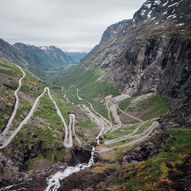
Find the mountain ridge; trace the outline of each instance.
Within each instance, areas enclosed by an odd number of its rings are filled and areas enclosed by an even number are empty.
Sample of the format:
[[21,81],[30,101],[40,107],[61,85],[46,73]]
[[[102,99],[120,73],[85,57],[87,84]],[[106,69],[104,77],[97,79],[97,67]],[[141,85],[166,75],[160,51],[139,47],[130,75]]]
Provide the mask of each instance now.
[[27,45],[23,43],[15,43],[13,46],[17,48],[19,50],[24,54],[26,55],[26,58],[31,64],[35,64],[35,62],[41,62],[41,65],[46,68],[47,67],[51,67],[62,66],[66,64],[71,64],[74,62],[71,58],[66,56],[64,52],[60,49],[55,47],[56,46],[45,46],[39,47],[32,45]]
[[26,69],[28,69],[41,79],[45,81],[49,78],[46,74],[46,71],[51,72],[53,77],[55,72],[59,69],[61,73],[65,73],[68,70],[70,70],[70,68],[75,67],[76,63],[77,62],[73,61],[71,57],[66,55],[62,50],[54,46],[50,46],[36,47],[37,46],[21,43],[16,43],[12,46],[7,42],[2,39],[0,39],[0,57],[1,57],[9,61],[17,64],[25,68]]
[[[85,69],[90,71],[96,69],[103,71],[103,75],[100,79],[113,84],[115,88],[119,89],[122,92],[131,96],[137,94],[138,91],[140,94],[154,92],[158,92],[171,102],[173,111],[178,106],[182,105],[182,103],[186,101],[180,101],[179,97],[189,98],[190,94],[188,91],[184,93],[183,89],[190,87],[190,72],[191,70],[189,65],[190,55],[190,40],[191,6],[191,2],[187,0],[178,1],[158,0],[153,1],[147,0],[139,10],[135,14],[130,24],[124,27],[125,33],[121,32],[117,33],[115,38],[96,46],[81,62],[80,66]],[[178,116],[179,122],[187,121],[189,123],[190,116],[188,114],[190,110],[186,110],[184,114],[181,114],[182,120]],[[172,72],[171,67],[175,68],[173,74]],[[175,100],[177,100],[177,105]]]
[[12,62],[14,62],[19,65],[23,65],[24,67],[28,66],[28,62],[24,59],[22,52],[21,52],[17,49],[4,40],[2,39],[0,39],[0,57],[1,57]]
[[50,58],[51,62],[57,64],[55,65],[71,64],[75,64],[74,60],[69,56],[66,56],[68,55],[61,50],[61,49],[54,46],[40,46],[39,48],[45,52]]

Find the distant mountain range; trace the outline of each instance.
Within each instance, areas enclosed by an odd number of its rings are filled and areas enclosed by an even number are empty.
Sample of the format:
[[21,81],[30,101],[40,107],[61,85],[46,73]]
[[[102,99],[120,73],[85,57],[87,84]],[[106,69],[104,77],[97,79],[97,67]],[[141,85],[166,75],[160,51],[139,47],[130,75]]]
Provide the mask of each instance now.
[[31,45],[27,45],[23,43],[15,43],[13,46],[19,50],[24,54],[26,55],[25,58],[29,63],[34,64],[38,64],[40,63],[44,68],[48,68],[66,65],[69,64],[75,64],[73,60],[68,56],[60,49],[55,47],[56,46],[48,46],[38,47]]
[[0,39],[0,57],[5,59],[11,62],[13,62],[24,67],[28,67],[29,63],[25,60],[23,53],[21,52],[16,48],[11,45],[7,42],[2,39]]
[[8,43],[2,39],[0,39],[0,57],[1,57],[9,61],[17,64],[32,71],[33,73],[39,77],[44,80],[48,79],[49,74],[50,75],[48,71],[51,71],[51,74],[54,75],[54,70],[61,72],[64,72],[75,66],[78,62],[75,62],[70,56],[65,54],[62,50],[54,46],[47,46],[37,47],[33,45],[30,45],[22,43],[15,43],[13,46]]

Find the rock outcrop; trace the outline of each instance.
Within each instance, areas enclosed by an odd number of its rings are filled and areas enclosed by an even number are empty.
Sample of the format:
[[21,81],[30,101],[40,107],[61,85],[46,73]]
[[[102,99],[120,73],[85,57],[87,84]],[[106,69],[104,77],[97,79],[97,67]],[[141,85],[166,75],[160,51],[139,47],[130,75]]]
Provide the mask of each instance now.
[[123,20],[108,27],[103,34],[101,39],[99,45],[101,45],[114,39],[118,36],[118,34],[122,32],[123,33],[125,33],[125,28],[129,26],[131,24],[131,20]]

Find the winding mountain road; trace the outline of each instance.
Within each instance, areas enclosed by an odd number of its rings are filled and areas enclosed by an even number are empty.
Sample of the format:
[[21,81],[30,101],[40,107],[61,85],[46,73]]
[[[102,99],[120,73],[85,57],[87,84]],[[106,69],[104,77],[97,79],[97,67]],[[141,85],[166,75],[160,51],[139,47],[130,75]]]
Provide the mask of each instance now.
[[119,115],[117,114],[117,110],[115,105],[109,100],[111,99],[107,97],[105,98],[108,111],[110,114],[110,110],[112,114],[114,119],[114,122],[118,124],[118,126],[121,126],[122,125]]
[[72,120],[73,133],[75,137],[75,138],[79,145],[82,145],[82,143],[76,134],[75,129],[75,115],[73,114],[70,114],[69,116],[71,122]]
[[[91,153],[91,157],[88,163],[83,164],[79,164],[74,167],[68,167],[62,172],[58,172],[54,175],[48,179],[48,183],[47,187],[45,191],[56,190],[60,187],[60,180],[74,173],[76,173],[83,169],[91,167],[94,163],[94,156],[95,152],[100,153],[110,151],[114,149],[130,146],[134,145],[143,141],[149,137],[155,128],[159,126],[158,122],[154,121],[152,125],[147,128],[146,130],[139,134],[136,134],[142,125],[149,121],[144,121],[128,114],[123,111],[116,105],[109,100],[111,99],[106,99],[107,104],[108,114],[111,110],[115,121],[118,123],[117,128],[120,128],[122,125],[120,118],[117,113],[117,108],[123,113],[139,121],[140,121],[140,125],[131,133],[125,136],[111,140],[105,142],[105,145],[113,144],[130,138],[136,139],[125,144],[112,147],[113,148],[108,148],[100,147],[96,152],[95,147],[92,147]],[[37,97],[33,105],[25,119],[24,119],[14,131],[8,139],[7,137],[0,146],[0,150],[4,148],[10,143],[20,130],[28,121],[32,116],[38,104],[41,97],[47,92],[50,99],[53,103],[56,109],[57,113],[61,120],[64,126],[65,133],[65,137],[63,143],[65,147],[70,148],[73,146],[72,130],[78,144],[82,145],[81,141],[77,136],[75,130],[75,114],[69,114],[69,124],[68,127],[61,112],[56,102],[51,95],[49,87],[45,87],[43,92]],[[104,133],[105,128],[112,129],[113,127],[111,122],[105,118],[94,109],[92,104],[79,96],[79,91],[78,88],[76,93],[79,100],[83,100],[89,104],[90,108],[84,104],[78,105],[82,110],[89,114],[90,118],[100,127],[100,131],[96,138],[98,146],[100,143],[100,138]],[[19,85],[17,89],[14,93],[16,100],[13,112],[4,131],[0,135],[0,141],[4,138],[10,127],[15,117],[18,107],[19,102],[18,93],[22,85],[22,80],[25,76],[25,72],[18,66],[21,71],[22,71],[23,75],[19,80]]]
[[110,133],[114,130],[120,128],[122,125],[122,123],[119,116],[118,117],[116,106],[110,102],[110,96],[106,96],[105,98],[107,110],[108,110],[108,116],[111,122],[111,118],[110,113],[111,112],[114,119],[115,123],[117,123],[117,125],[111,126],[113,127],[105,132],[106,133],[110,130],[111,130]]
[[43,92],[40,96],[38,96],[33,105],[30,111],[26,117],[19,125],[11,135],[8,139],[6,139],[0,147],[0,149],[2,149],[6,147],[7,147],[7,146],[17,134],[20,130],[28,121],[31,117],[34,111],[35,110],[38,103],[41,97],[45,94],[46,90],[46,87]]
[[7,124],[4,130],[0,135],[0,140],[2,140],[6,134],[10,127],[14,119],[15,118],[19,103],[18,93],[22,85],[22,80],[25,76],[25,72],[23,70],[20,66],[16,65],[21,71],[23,75],[22,76],[19,80],[19,85],[15,92],[14,93],[15,99],[16,99],[13,111],[10,118],[9,119]]
[[[126,113],[120,109],[118,105],[114,104],[111,100],[111,97],[106,96],[108,97],[105,98],[108,111],[109,114],[111,110],[113,117],[116,123],[117,121],[118,125],[113,126],[113,127],[109,133],[111,133],[116,130],[122,127],[122,123],[118,114],[117,113],[117,109],[127,116],[139,121],[140,121],[141,125],[143,124],[143,121],[140,119],[131,115]],[[110,104],[110,108],[109,106]]]
[[73,146],[72,131],[72,126],[73,128],[73,132],[75,137],[77,141],[80,145],[82,144],[80,140],[77,136],[75,132],[75,116],[74,114],[70,114],[69,117],[70,121],[69,122],[69,126],[67,126],[62,114],[55,101],[52,97],[50,91],[51,90],[47,87],[45,87],[43,92],[37,97],[31,109],[28,114],[25,118],[14,131],[8,138],[6,137],[5,136],[9,129],[15,117],[17,110],[19,102],[18,93],[19,90],[22,85],[22,80],[25,76],[25,72],[23,71],[21,67],[18,66],[21,70],[23,72],[23,76],[19,79],[19,86],[15,92],[16,102],[14,108],[14,110],[8,123],[5,129],[1,135],[0,134],[1,138],[0,140],[3,142],[0,144],[0,149],[2,149],[8,146],[8,145],[13,139],[24,125],[27,124],[28,121],[32,116],[38,104],[40,99],[46,92],[47,91],[50,99],[53,103],[56,109],[57,113],[61,120],[64,126],[65,130],[65,137],[63,143],[66,148],[70,148]]
[[[104,142],[105,145],[108,145],[123,141],[129,138],[134,138],[142,136],[146,133],[151,129],[152,129],[153,126],[152,125],[145,130],[142,134],[135,135],[142,126],[144,124],[148,122],[149,121],[153,121],[159,118],[154,118],[150,120],[144,121],[143,121],[140,119],[129,114],[128,114],[119,108],[120,107],[113,103],[112,103],[110,99],[109,98],[105,100],[109,101],[107,102],[113,105],[113,107],[114,107],[120,111],[124,114],[130,117],[139,121],[140,121],[140,125],[138,125],[136,129],[131,133],[127,135],[114,139],[110,140]],[[116,130],[123,126],[119,124],[119,126],[117,126],[117,128],[111,130],[110,133],[114,131],[115,130]],[[117,113],[118,112],[113,112],[113,115],[117,115],[116,117],[118,116]]]
[[96,138],[98,144],[100,144],[100,142],[99,137],[102,136],[103,133],[105,129],[105,125],[103,121],[95,114],[89,109],[86,105],[82,104],[82,107],[80,107],[82,111],[84,111],[88,114],[89,114],[90,117],[92,121],[93,121],[100,127],[100,131]]
[[[142,133],[137,135],[135,135],[142,125],[148,121],[144,121],[126,113],[120,109],[117,105],[111,102],[110,97],[105,98],[108,111],[108,115],[111,112],[115,121],[115,122],[119,124],[113,127],[111,122],[96,111],[95,110],[92,104],[88,101],[84,99],[79,96],[79,89],[74,86],[77,89],[76,94],[78,99],[84,101],[89,104],[90,108],[88,107],[84,104],[78,105],[82,110],[89,114],[90,118],[100,127],[100,131],[96,138],[97,140],[97,144],[100,144],[100,139],[98,138],[109,130],[113,131],[121,127],[122,127],[122,123],[117,113],[117,109],[119,110],[126,115],[141,122],[137,128],[131,133],[127,135],[114,139],[106,141],[105,142],[104,144],[107,145],[113,144],[118,142],[123,141],[129,138],[139,138],[129,143],[128,144],[132,144],[137,141],[139,142],[147,137],[152,131],[156,126],[156,121]],[[43,92],[37,97],[31,109],[26,117],[13,132],[9,138],[5,137],[5,136],[9,129],[15,117],[18,107],[19,102],[18,93],[22,85],[22,79],[25,77],[25,73],[21,67],[17,66],[21,71],[22,71],[23,75],[19,80],[19,85],[14,94],[16,99],[16,100],[13,112],[4,131],[0,135],[0,141],[4,140],[2,144],[0,144],[0,149],[2,149],[6,147],[12,140],[20,130],[28,121],[31,117],[38,104],[40,99],[46,92],[47,91],[50,99],[53,103],[56,109],[57,113],[57,114],[60,118],[64,126],[65,135],[63,143],[66,148],[71,148],[73,145],[73,141],[72,132],[78,144],[82,145],[82,143],[78,137],[77,136],[75,130],[75,115],[73,114],[69,114],[69,123],[68,127],[61,112],[56,102],[51,95],[49,87],[45,87]],[[115,148],[122,147],[121,145],[117,147],[112,147]],[[106,148],[102,150],[112,149],[110,148]],[[63,97],[66,98],[66,95]],[[62,87],[62,91],[64,91],[63,89]],[[123,144],[126,146],[127,144]]]
[[[141,133],[140,134],[136,134],[141,127],[146,123],[150,121],[154,121],[158,119],[159,118],[154,118],[150,120],[144,121],[138,118],[127,113],[126,113],[117,106],[119,105],[114,104],[108,96],[105,98],[106,102],[106,104],[108,111],[108,115],[110,112],[111,111],[115,121],[116,123],[117,121],[118,125],[112,126],[111,122],[108,123],[111,124],[111,127],[104,132],[105,128],[105,125],[102,120],[103,116],[102,116],[97,112],[94,109],[91,103],[87,101],[79,96],[79,90],[77,87],[77,92],[76,94],[79,100],[83,100],[89,104],[91,108],[91,110],[85,105],[82,104],[82,107],[80,107],[82,110],[89,114],[90,118],[94,121],[95,121],[97,125],[101,128],[100,132],[98,136],[99,137],[103,134],[107,134],[108,130],[112,130],[109,133],[122,127],[122,123],[117,113],[117,109],[127,116],[140,122],[140,123],[134,131],[129,134],[115,139],[109,140],[104,142],[105,145],[108,145],[123,141],[130,138],[136,138],[138,139],[128,142],[130,143],[124,144],[122,147],[121,145],[116,147],[102,149],[103,153],[105,151],[112,150],[116,148],[124,147],[129,145],[133,145],[144,140],[150,135],[153,130],[154,129],[159,125],[158,122],[153,122],[153,124],[151,125],[145,130]],[[100,144],[99,140],[98,139],[97,143]],[[97,115],[101,116],[101,120],[98,116]],[[108,121],[107,118],[105,121],[109,122]]]
[[138,130],[142,127],[142,125],[146,123],[148,121],[146,121],[144,122],[136,128],[133,132],[129,134],[115,139],[109,140],[104,142],[105,145],[108,145],[123,141],[130,138],[134,138],[139,137],[143,135],[149,131],[151,128],[152,130],[152,125],[156,122],[153,122],[153,124],[147,128],[144,132],[140,134],[136,134]]
[[84,99],[79,96],[79,89],[74,86],[77,90],[76,94],[79,100],[82,100],[89,104],[92,111],[97,115],[111,127],[112,127],[112,123],[107,119],[104,117],[94,109],[93,105],[88,101]]
[[152,133],[155,128],[159,126],[159,123],[157,122],[154,122],[150,127],[148,131],[147,129],[146,133],[144,132],[143,132],[141,137],[132,141],[131,141],[128,143],[121,145],[110,148],[101,148],[98,150],[96,151],[99,153],[110,151],[115,149],[124,147],[128,146],[132,146],[138,143],[142,142],[148,138],[151,133]]
[[50,93],[50,90],[47,86],[46,88],[48,92],[48,95],[50,99],[53,103],[55,106],[57,113],[61,120],[64,126],[65,130],[64,146],[68,148],[71,148],[73,145],[72,133],[71,128],[71,121],[70,119],[69,126],[69,133],[68,131],[68,127],[60,110],[57,105],[57,104],[53,98],[52,97]]

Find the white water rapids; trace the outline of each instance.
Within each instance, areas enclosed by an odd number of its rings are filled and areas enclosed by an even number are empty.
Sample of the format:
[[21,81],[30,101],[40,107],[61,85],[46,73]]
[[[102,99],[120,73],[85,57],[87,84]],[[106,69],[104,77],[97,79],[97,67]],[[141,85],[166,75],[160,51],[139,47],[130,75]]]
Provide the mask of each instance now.
[[65,170],[61,172],[61,171],[58,172],[49,179],[48,180],[48,185],[46,189],[44,190],[47,191],[57,191],[57,190],[60,186],[60,180],[61,180],[69,176],[74,173],[76,173],[86,168],[87,168],[91,167],[94,163],[94,157],[95,151],[95,147],[92,147],[91,156],[91,157],[88,163],[85,163],[79,164],[73,167],[74,166],[68,166]]
[[[88,163],[82,163],[77,165],[73,167],[74,166],[68,166],[64,171],[60,171],[55,174],[49,178],[47,182],[48,184],[47,189],[46,187],[45,191],[57,191],[60,186],[60,180],[61,180],[69,176],[74,173],[76,173],[84,169],[91,167],[94,163],[95,148],[93,145],[91,153],[91,157]],[[102,136],[104,129],[104,127],[103,127],[100,132],[96,138],[97,139],[97,143],[98,145],[100,141],[99,138],[101,136]]]

